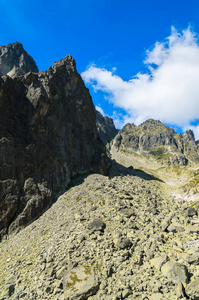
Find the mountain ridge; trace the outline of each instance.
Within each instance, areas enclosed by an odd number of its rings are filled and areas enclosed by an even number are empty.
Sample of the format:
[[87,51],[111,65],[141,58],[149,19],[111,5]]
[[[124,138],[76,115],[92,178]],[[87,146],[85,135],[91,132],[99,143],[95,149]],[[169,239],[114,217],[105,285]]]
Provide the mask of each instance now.
[[187,131],[183,134],[179,133],[180,134],[176,133],[174,129],[169,127],[158,121],[150,119],[137,126],[129,123],[124,126],[118,133],[112,142],[113,146],[120,151],[132,153],[137,152],[144,154],[149,155],[160,162],[161,164],[170,165],[186,165],[190,163],[198,162],[199,155],[199,151],[198,142],[195,141],[195,138],[192,130]]
[[[93,171],[105,173],[107,166],[105,148],[97,134],[95,110],[90,94],[77,70],[75,61],[70,54],[55,64],[46,71],[42,71],[37,73],[28,71],[25,75],[11,77],[7,75],[0,77],[0,178],[0,235],[10,232],[32,221],[46,209],[64,189],[72,177],[78,174]],[[18,47],[23,51],[21,45],[15,43],[16,47],[8,46],[7,53],[11,52],[11,57],[15,49],[19,58]]]

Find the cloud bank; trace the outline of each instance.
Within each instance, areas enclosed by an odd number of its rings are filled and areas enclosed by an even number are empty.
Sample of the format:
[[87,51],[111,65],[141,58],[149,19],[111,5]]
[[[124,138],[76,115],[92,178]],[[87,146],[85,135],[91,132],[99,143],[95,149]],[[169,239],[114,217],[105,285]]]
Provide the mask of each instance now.
[[171,35],[162,42],[156,42],[152,49],[146,51],[146,58],[144,62],[146,69],[146,73],[139,73],[127,81],[114,74],[114,70],[110,71],[92,65],[81,75],[86,83],[92,85],[95,91],[101,90],[108,95],[108,100],[116,106],[125,110],[126,114],[123,119],[123,123],[132,122],[138,125],[146,119],[151,118],[160,120],[165,123],[186,129],[190,127],[194,132],[198,140],[199,138],[199,125],[194,126],[190,124],[199,119],[199,43],[197,34],[192,31],[190,27],[184,30],[180,33],[172,26]]

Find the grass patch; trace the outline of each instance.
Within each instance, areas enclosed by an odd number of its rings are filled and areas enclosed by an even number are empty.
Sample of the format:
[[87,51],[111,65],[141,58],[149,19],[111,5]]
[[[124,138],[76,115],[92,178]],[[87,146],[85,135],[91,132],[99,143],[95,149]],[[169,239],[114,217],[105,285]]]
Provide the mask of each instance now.
[[199,174],[199,169],[193,172],[193,174],[194,176],[198,176]]
[[189,206],[191,208],[195,206],[198,202],[197,200],[196,202]]
[[82,200],[82,198],[76,198],[76,202],[78,202]]
[[170,156],[172,154],[168,152],[169,153],[166,153],[160,158],[163,159],[166,157]]
[[153,150],[151,150],[149,154],[150,154],[159,159],[162,159],[165,155],[166,157],[167,153],[165,153],[165,148],[163,147],[158,147],[154,148]]

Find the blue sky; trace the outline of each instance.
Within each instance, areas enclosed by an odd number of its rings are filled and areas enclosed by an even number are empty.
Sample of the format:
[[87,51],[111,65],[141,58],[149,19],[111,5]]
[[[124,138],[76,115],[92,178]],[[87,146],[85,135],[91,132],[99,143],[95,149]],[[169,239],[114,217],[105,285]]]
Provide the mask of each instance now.
[[[26,51],[34,58],[40,70],[47,70],[53,63],[70,54],[75,58],[78,72],[87,76],[85,82],[90,91],[95,105],[101,108],[105,114],[113,117],[118,127],[129,121],[138,124],[148,117],[156,118],[182,131],[191,127],[199,139],[198,115],[194,112],[199,110],[199,105],[192,94],[193,101],[188,98],[182,100],[184,109],[179,111],[181,94],[176,96],[176,105],[172,106],[175,93],[174,86],[169,87],[169,83],[163,71],[169,67],[164,61],[176,58],[172,53],[181,45],[184,49],[182,61],[188,60],[187,64],[176,63],[176,71],[179,65],[181,74],[184,68],[189,69],[189,58],[186,59],[186,50],[183,43],[186,43],[185,30],[193,33],[189,46],[196,60],[192,65],[197,65],[197,55],[194,51],[198,47],[197,33],[199,33],[199,0],[193,0],[142,0],[136,1],[132,0],[114,1],[108,0],[92,1],[94,0],[75,1],[59,0],[55,1],[37,0],[33,2],[25,0],[0,0],[0,9],[1,13],[0,24],[0,44],[4,45],[16,41],[22,42]],[[183,95],[189,94],[189,89],[195,92],[195,85],[191,83],[196,81],[198,74],[195,69],[194,79],[187,80],[188,74],[179,80],[186,82],[185,87],[188,91],[183,91]],[[177,36],[175,46],[169,47],[167,37],[173,38]],[[165,59],[160,64],[156,64],[161,55],[165,55],[165,49],[169,50]],[[140,89],[144,88],[145,94],[140,95],[140,90],[135,90],[132,85],[141,85]],[[163,99],[162,90],[167,93],[170,102]],[[100,81],[99,76],[103,76],[104,81],[108,77],[109,83]],[[187,118],[185,116],[186,104],[190,111]],[[153,102],[161,108],[156,111]],[[149,66],[159,70],[156,74]],[[165,87],[160,77],[167,81]],[[180,85],[174,80],[177,90]],[[132,78],[139,78],[139,80],[131,82]],[[141,77],[137,74],[144,74],[145,78]],[[152,97],[155,93],[154,99],[149,98],[145,95]],[[168,74],[174,70],[168,69]],[[115,89],[115,84],[121,88]],[[139,97],[145,97],[140,102]],[[162,108],[165,114],[160,113]],[[175,120],[175,108],[177,116]],[[190,74],[194,73],[190,69]],[[174,73],[177,78],[178,73]]]

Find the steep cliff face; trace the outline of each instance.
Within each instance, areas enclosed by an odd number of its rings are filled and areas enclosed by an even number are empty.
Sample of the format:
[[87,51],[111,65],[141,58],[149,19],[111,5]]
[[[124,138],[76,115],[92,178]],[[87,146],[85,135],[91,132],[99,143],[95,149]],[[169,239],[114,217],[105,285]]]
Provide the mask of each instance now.
[[189,162],[193,163],[199,161],[199,149],[198,145],[195,140],[193,132],[190,130],[183,134],[184,135],[176,133],[173,129],[166,126],[159,121],[150,119],[141,124],[142,125],[137,126],[133,124],[126,124],[120,132],[118,133],[113,142],[113,147],[121,151],[130,153],[135,152],[143,153],[152,157],[156,159],[163,164],[170,165],[185,165]]
[[45,72],[34,73],[30,72],[23,76],[13,78],[6,76],[0,77],[0,204],[0,230],[1,236],[5,234],[9,227],[9,232],[29,222],[35,218],[52,203],[56,195],[63,191],[72,176],[92,170],[102,173],[106,171],[106,159],[104,146],[97,134],[96,125],[95,109],[91,97],[80,76],[77,72],[74,59],[69,55],[57,62]]
[[113,120],[113,119],[107,116],[103,116],[100,112],[96,110],[96,122],[97,130],[101,139],[105,145],[111,141],[116,135],[118,131],[115,127]]
[[7,75],[8,75],[13,78],[17,76],[26,74],[28,72],[38,72],[38,69],[35,62],[31,56],[25,51],[22,44],[18,42],[16,42],[4,46],[0,46],[0,76]]

